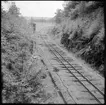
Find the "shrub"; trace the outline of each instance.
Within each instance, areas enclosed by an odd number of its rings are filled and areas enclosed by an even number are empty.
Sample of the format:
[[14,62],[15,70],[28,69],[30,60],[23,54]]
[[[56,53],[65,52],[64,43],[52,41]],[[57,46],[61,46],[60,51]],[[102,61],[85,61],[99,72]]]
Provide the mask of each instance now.
[[[28,60],[31,56],[33,52],[33,45],[31,37],[27,37],[32,33],[32,31],[26,22],[26,20],[22,17],[19,16],[19,13],[17,7],[13,4],[10,8],[8,12],[2,11],[2,15],[1,38],[2,57],[2,62],[3,86],[3,91],[2,89],[3,94],[2,95],[4,104],[5,103],[25,103],[29,102],[29,99],[23,92],[20,88],[21,81],[23,80],[23,75],[26,75],[25,73],[28,71],[26,71],[28,68],[28,64],[27,66],[25,65]],[[24,80],[25,78],[27,81],[27,77],[25,76],[24,76]]]

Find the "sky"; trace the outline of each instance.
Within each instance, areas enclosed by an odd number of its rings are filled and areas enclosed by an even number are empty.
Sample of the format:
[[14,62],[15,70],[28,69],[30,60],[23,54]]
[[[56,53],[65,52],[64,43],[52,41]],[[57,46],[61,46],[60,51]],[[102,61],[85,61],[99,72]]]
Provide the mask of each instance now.
[[[51,17],[55,16],[55,13],[57,9],[63,9],[63,6],[62,5],[64,1],[14,1],[17,7],[20,8],[20,12],[23,16],[34,17]],[[4,4],[4,8],[8,9],[6,8],[10,7]]]

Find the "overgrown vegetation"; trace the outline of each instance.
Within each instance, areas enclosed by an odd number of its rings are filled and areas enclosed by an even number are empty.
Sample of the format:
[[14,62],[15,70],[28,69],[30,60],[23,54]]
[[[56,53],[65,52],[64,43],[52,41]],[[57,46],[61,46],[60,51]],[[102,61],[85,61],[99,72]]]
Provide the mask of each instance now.
[[67,49],[83,59],[98,71],[102,74],[104,74],[104,50],[105,48],[104,43],[103,39],[104,41],[104,1],[65,1],[64,4],[64,10],[57,10],[57,12],[55,18],[56,25],[52,30],[52,34],[57,38],[60,34],[61,38],[60,41],[64,46]]
[[[2,7],[1,26],[1,44],[2,64],[1,62],[2,69],[1,74],[2,72],[2,81],[3,85],[2,90],[2,102],[5,103],[30,103],[31,101],[31,95],[27,94],[27,92],[35,92],[39,89],[40,89],[41,85],[37,78],[37,76],[36,74],[35,76],[36,78],[33,78],[33,80],[28,79],[28,75],[31,79],[31,76],[28,74],[29,68],[28,62],[31,57],[33,53],[33,49],[34,43],[32,43],[33,41],[31,37],[32,31],[32,29],[26,20],[20,15],[19,10],[16,6],[15,3],[12,3],[8,11],[5,11]],[[38,87],[39,85],[39,88],[36,88]],[[6,3],[8,3],[7,1]]]

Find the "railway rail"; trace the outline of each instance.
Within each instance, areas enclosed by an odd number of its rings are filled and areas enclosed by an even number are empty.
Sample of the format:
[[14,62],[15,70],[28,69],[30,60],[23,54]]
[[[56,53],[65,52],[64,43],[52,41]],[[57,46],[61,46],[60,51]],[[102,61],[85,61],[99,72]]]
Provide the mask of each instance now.
[[[74,78],[73,82],[77,82],[81,85],[79,86],[82,86],[83,90],[82,92],[84,93],[88,93],[91,98],[91,100],[95,100],[97,102],[95,103],[102,104],[104,103],[104,89],[99,87],[94,83],[93,82],[97,80],[95,80],[90,78],[88,79],[86,75],[84,73],[80,66],[75,65],[71,64],[69,60],[68,61],[66,55],[63,54],[65,53],[61,50],[54,44],[48,42],[41,36],[40,36],[49,50],[54,56],[55,60],[57,60],[63,69],[67,71],[71,74],[70,78]],[[58,73],[58,75],[60,78],[61,80],[61,77],[59,75]],[[76,102],[77,104],[79,103],[77,102]],[[63,82],[62,79],[61,81]],[[73,100],[75,101],[74,98]],[[71,94],[70,95],[71,97]]]

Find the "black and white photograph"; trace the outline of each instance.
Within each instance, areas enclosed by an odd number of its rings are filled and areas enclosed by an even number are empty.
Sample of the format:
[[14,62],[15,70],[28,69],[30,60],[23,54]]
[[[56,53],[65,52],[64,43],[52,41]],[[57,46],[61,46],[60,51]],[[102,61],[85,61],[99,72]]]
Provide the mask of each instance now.
[[104,66],[105,56],[104,57],[105,46],[104,42],[105,36],[104,10],[105,2],[101,0],[99,1],[72,1],[74,0],[66,1],[54,1],[50,0],[46,1],[41,0],[37,1],[11,1],[7,0],[5,1],[1,1],[1,82],[2,86],[1,91],[1,103],[6,103],[38,104],[105,104],[105,70]]

